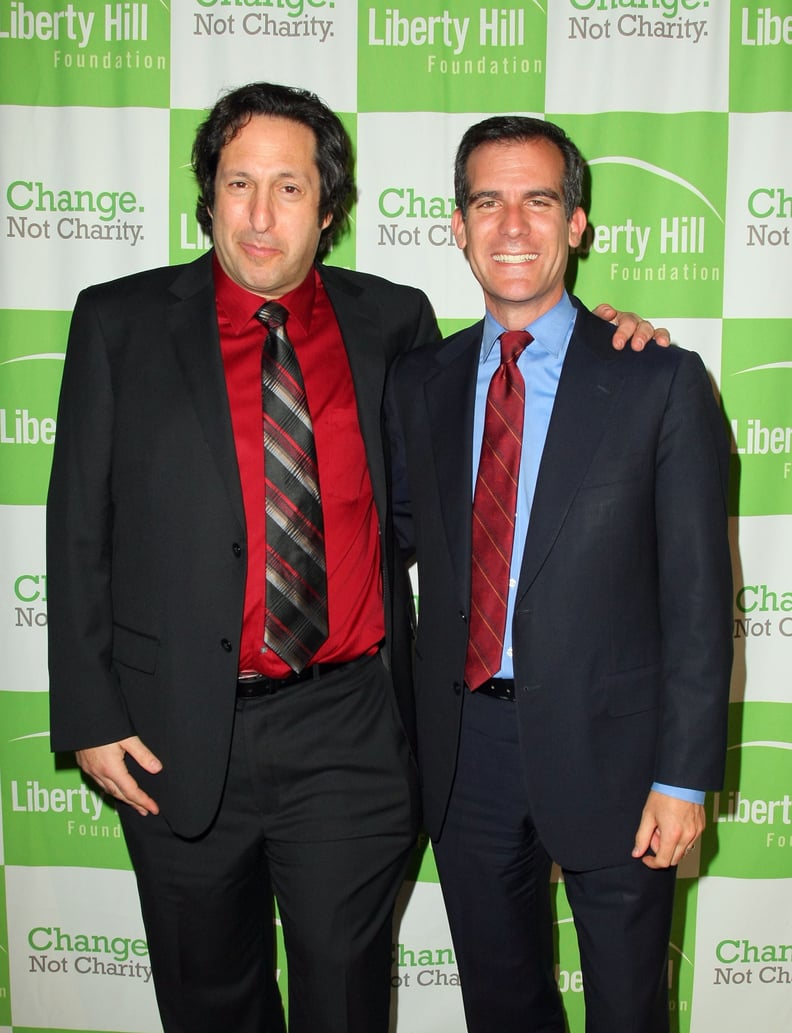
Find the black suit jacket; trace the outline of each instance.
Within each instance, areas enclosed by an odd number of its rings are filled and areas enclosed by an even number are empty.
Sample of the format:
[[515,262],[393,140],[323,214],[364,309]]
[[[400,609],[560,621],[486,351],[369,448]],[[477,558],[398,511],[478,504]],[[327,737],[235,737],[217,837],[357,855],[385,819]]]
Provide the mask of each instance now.
[[[48,505],[49,646],[52,748],[59,751],[85,748],[137,735],[163,762],[163,771],[154,777],[134,771],[177,833],[196,836],[208,826],[218,806],[230,747],[246,569],[245,519],[219,341],[210,253],[190,265],[153,270],[87,289],[80,295],[73,317],[63,379]],[[424,294],[372,276],[321,266],[320,273],[337,317],[349,358],[376,505],[381,525],[387,637],[385,654],[407,734],[414,735],[410,668],[411,596],[401,563],[395,563],[381,427],[381,405],[387,367],[397,352],[440,336]]]
[[[642,354],[611,349],[612,329],[577,303],[579,311],[560,380],[539,473],[518,587],[513,633],[517,709],[528,789],[535,823],[550,854],[565,867],[581,869],[626,862],[652,781],[699,789],[718,788],[722,775],[731,655],[731,587],[726,502],[728,443],[724,424],[701,360],[694,353],[651,346]],[[422,349],[396,360],[389,383],[385,409],[392,438],[396,509],[403,543],[416,548],[419,582],[419,619],[415,666],[419,759],[424,785],[424,819],[432,837],[440,836],[455,768],[468,629],[472,488],[471,456],[474,391],[482,323],[449,337],[440,348]]]

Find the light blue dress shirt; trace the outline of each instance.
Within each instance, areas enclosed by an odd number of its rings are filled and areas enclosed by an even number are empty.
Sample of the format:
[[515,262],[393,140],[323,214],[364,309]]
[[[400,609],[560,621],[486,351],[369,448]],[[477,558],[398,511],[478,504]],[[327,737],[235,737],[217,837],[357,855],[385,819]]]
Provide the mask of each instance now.
[[[514,544],[512,553],[505,636],[501,667],[495,677],[514,678],[512,634],[512,622],[518,581],[539,469],[561,372],[576,319],[576,311],[566,291],[559,302],[526,328],[535,339],[518,358],[517,363],[525,382],[525,406],[523,430],[523,443],[519,474]],[[483,435],[487,392],[491,378],[500,364],[499,337],[505,330],[488,311],[485,317],[476,386],[473,432],[473,487],[474,491]],[[696,803],[704,803],[704,792],[654,783],[652,788],[669,795]]]

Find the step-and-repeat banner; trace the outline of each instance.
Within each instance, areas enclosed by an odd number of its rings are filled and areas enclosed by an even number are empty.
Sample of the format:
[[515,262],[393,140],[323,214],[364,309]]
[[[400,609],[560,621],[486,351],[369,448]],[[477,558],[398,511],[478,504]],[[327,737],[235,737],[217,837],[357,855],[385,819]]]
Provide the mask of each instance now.
[[[391,0],[392,6],[359,0],[160,0],[102,3],[91,0],[0,0],[0,865],[0,1031],[89,1031],[154,1033],[160,1028],[133,879],[114,807],[48,746],[44,507],[69,314],[81,287],[144,268],[194,259],[207,245],[194,218],[195,192],[188,165],[192,135],[206,108],[227,88],[263,78],[311,88],[340,113],[357,146],[359,197],[351,232],[331,260],[425,288],[446,332],[482,316],[481,295],[450,235],[453,150],[465,127],[489,113],[517,111],[557,120],[579,144],[591,166],[590,232],[577,263],[576,291],[590,306],[606,299],[670,327],[674,342],[703,354],[733,436],[734,670],[727,775],[723,791],[708,796],[705,840],[680,871],[669,982],[675,1033],[738,1033],[788,1029],[792,1018],[792,267],[792,0],[502,0],[498,7],[467,0]],[[455,963],[431,852],[423,844],[404,889],[393,947],[394,1029],[404,1033],[457,1033],[464,1028]],[[555,882],[559,979],[573,1033],[583,1031],[582,983],[573,929],[562,883]]]

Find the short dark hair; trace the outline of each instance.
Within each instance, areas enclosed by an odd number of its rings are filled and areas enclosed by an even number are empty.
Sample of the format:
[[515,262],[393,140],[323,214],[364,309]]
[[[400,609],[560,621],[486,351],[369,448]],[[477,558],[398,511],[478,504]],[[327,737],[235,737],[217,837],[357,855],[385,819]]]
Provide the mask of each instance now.
[[457,150],[454,171],[455,203],[465,218],[470,194],[470,185],[468,175],[468,162],[474,149],[489,143],[527,142],[536,139],[545,139],[557,146],[564,160],[563,190],[565,211],[567,219],[571,217],[575,209],[581,205],[585,164],[582,154],[577,147],[560,127],[551,122],[526,116],[500,115],[491,117],[471,126],[464,134]]
[[192,167],[199,189],[196,211],[197,220],[205,234],[212,237],[212,222],[210,214],[215,198],[215,179],[221,151],[255,115],[266,115],[290,120],[308,127],[313,132],[316,142],[316,162],[320,177],[319,226],[329,214],[333,218],[321,234],[317,251],[317,258],[325,257],[337,237],[347,225],[349,208],[354,197],[353,159],[351,141],[339,118],[313,92],[277,84],[259,82],[246,85],[229,92],[220,98],[198,129],[192,149]]

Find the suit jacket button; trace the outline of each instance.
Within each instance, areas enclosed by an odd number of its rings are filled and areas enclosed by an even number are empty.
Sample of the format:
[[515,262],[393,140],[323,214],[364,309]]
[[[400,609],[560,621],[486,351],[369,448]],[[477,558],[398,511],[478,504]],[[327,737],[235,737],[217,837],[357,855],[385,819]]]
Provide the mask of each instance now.
[[227,652],[231,652],[233,648],[231,641],[225,638],[221,639],[221,645],[223,649]]
[[453,684],[453,690],[455,695],[459,696],[462,690],[462,686],[460,682],[456,681]]
[[240,557],[242,554],[242,548],[237,542],[233,542],[232,549],[233,553],[236,557]]

